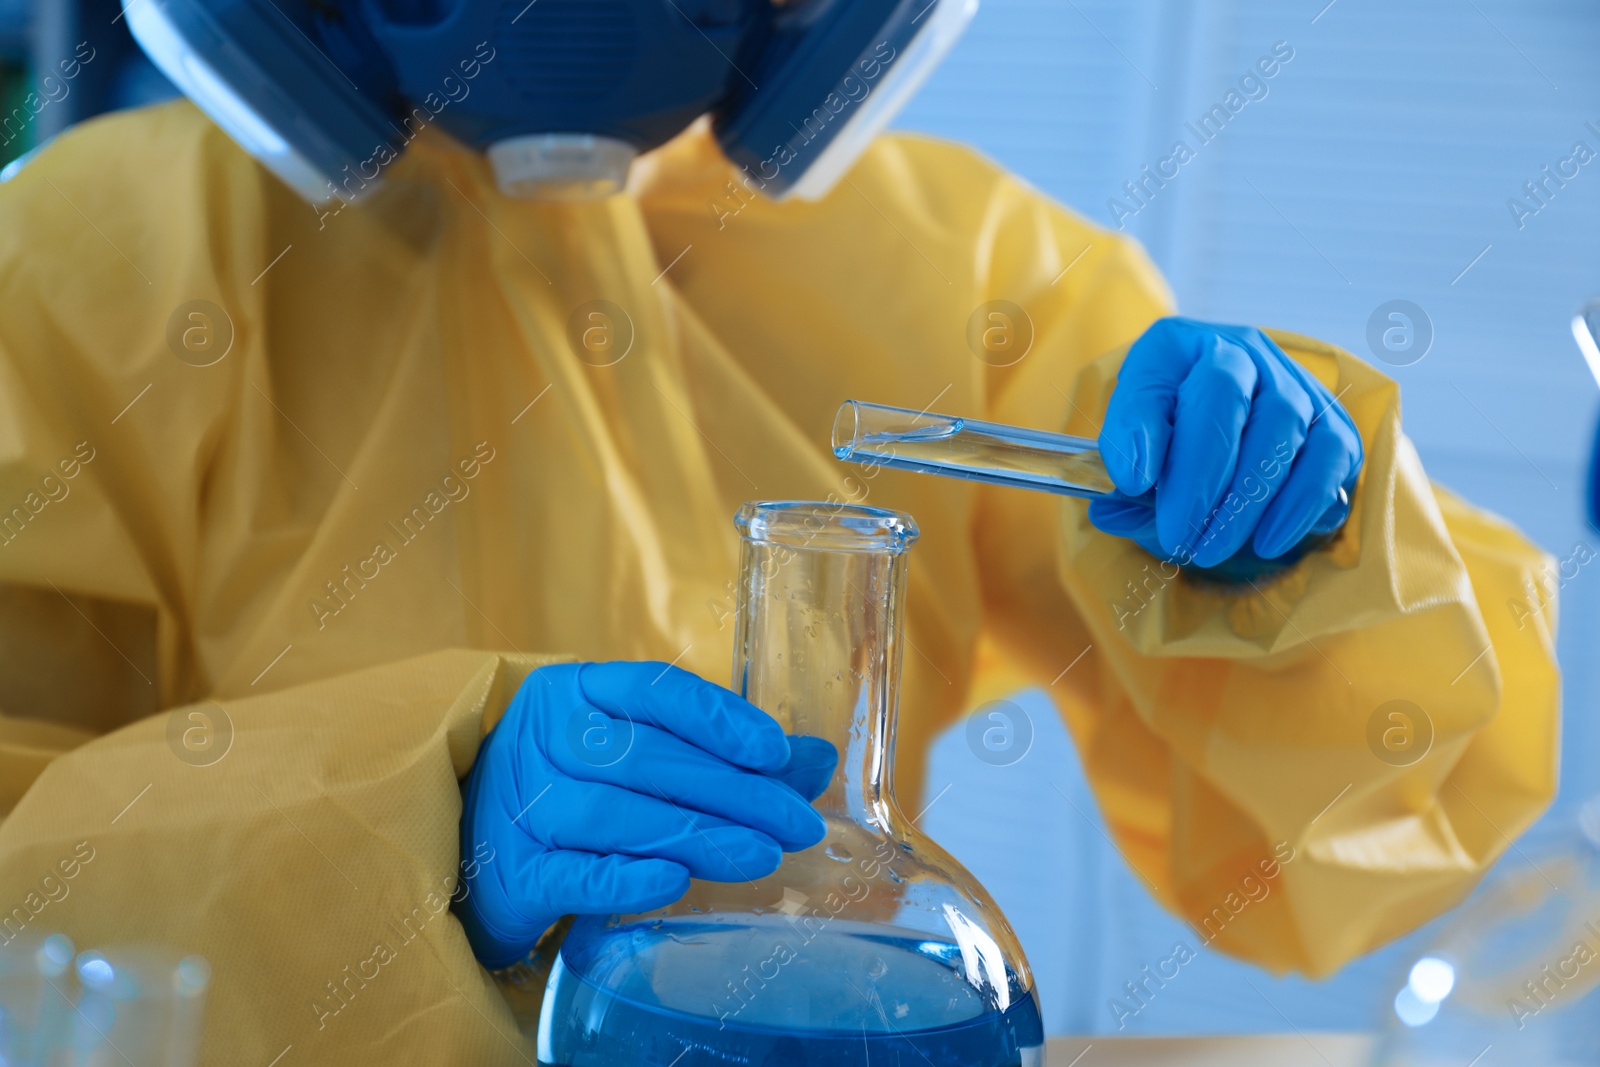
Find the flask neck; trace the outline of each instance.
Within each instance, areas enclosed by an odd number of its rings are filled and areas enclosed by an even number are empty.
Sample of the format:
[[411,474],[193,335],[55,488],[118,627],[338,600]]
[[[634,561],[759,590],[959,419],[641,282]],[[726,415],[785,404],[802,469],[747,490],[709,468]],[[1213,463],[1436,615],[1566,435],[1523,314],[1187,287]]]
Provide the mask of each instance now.
[[[839,769],[816,805],[825,816],[888,830],[891,816],[893,735],[902,639],[900,627],[908,548],[916,532],[908,517],[872,509],[813,504],[781,506],[807,509],[808,523],[791,530],[792,512],[763,525],[759,511],[745,522],[746,511],[780,505],[748,505],[740,512],[743,537],[733,688],[775,718],[789,733],[819,736],[839,750]],[[851,524],[879,523],[865,535]]]

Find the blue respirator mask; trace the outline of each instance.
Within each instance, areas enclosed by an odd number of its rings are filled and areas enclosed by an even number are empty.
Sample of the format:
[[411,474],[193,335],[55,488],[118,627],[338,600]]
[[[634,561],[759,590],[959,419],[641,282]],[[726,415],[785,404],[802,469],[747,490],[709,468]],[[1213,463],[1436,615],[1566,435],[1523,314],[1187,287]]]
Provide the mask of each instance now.
[[844,173],[959,36],[977,7],[973,0],[122,0],[125,17],[140,46],[175,84],[230,135],[309,202],[357,201],[380,183],[383,170],[426,128],[434,125],[489,156],[500,189],[508,195],[568,199],[608,195],[623,188],[631,159],[666,141],[709,112],[718,142],[751,186],[773,196],[820,197]]

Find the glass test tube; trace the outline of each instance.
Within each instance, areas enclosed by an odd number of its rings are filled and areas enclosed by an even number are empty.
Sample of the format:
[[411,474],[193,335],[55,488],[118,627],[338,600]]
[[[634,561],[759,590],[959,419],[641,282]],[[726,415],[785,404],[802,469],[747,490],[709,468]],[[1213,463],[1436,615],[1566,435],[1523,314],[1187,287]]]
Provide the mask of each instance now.
[[847,399],[840,407],[833,427],[832,448],[838,459],[863,464],[871,464],[1087,498],[1117,495],[1095,440]]

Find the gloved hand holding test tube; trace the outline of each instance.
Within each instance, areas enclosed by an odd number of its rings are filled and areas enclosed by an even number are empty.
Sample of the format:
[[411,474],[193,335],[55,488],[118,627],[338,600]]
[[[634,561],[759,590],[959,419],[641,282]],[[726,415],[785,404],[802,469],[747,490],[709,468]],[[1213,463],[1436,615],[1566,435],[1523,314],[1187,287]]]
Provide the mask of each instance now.
[[[837,459],[864,465],[874,465],[1091,499],[1108,499],[1154,507],[1155,487],[1136,497],[1117,491],[1094,439],[847,399],[839,409],[833,426],[832,447]],[[1206,569],[1223,578],[1248,579],[1294,562],[1307,552],[1329,542],[1339,529],[1329,530],[1315,529],[1289,551],[1274,559],[1264,560],[1246,546],[1222,565]],[[1342,487],[1338,489],[1339,503],[1348,511],[1348,495]]]

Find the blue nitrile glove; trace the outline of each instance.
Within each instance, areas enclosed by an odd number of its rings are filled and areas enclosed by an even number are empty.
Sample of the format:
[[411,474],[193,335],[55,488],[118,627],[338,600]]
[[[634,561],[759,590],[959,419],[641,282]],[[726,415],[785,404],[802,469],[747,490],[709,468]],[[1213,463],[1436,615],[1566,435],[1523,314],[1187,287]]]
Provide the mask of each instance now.
[[1089,518],[1103,532],[1133,539],[1153,555],[1187,566],[1213,568],[1236,557],[1258,563],[1284,557],[1308,538],[1334,533],[1345,521],[1363,460],[1362,443],[1354,422],[1333,395],[1258,329],[1168,317],[1155,322],[1129,350],[1110,399],[1099,441],[1106,468],[1121,495],[1134,499],[1101,498],[1090,503]]
[[681,896],[694,878],[722,881],[749,881],[776,871],[783,851],[804,850],[825,835],[825,819],[808,803],[824,790],[838,759],[833,745],[816,737],[787,737],[774,719],[740,697],[679,668],[649,661],[546,665],[530,674],[481,748],[464,790],[461,838],[464,877],[455,908],[479,961],[494,969],[523,958],[544,931],[563,915],[633,913],[665,906]]

